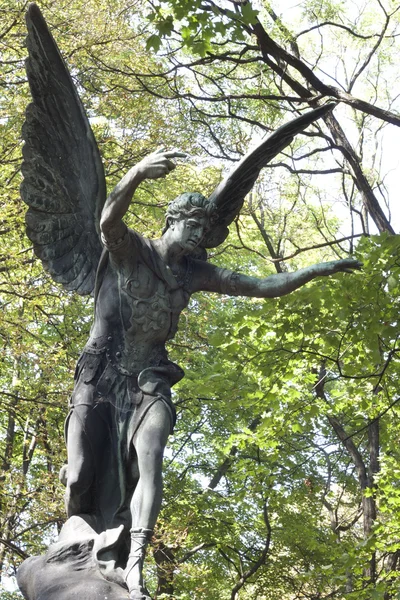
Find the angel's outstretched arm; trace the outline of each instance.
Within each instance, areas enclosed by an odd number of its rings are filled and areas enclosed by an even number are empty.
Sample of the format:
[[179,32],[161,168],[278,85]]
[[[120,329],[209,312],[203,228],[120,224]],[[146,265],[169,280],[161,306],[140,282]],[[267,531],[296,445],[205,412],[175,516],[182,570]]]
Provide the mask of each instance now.
[[219,268],[213,265],[207,264],[202,265],[197,261],[198,268],[194,279],[195,291],[209,291],[222,293],[230,295],[241,295],[251,297],[267,298],[283,296],[301,287],[310,281],[318,277],[331,275],[338,272],[350,272],[361,269],[363,264],[353,259],[343,259],[341,260],[316,264],[291,273],[281,273],[272,275],[264,279],[259,279]]
[[170,151],[159,150],[146,157],[136,165],[132,167],[117,185],[108,197],[103,208],[100,221],[100,226],[103,238],[106,243],[112,245],[116,243],[125,233],[126,227],[122,220],[128,210],[134,194],[138,186],[146,179],[157,179],[165,176],[174,169],[176,165],[169,159],[181,157],[186,157],[186,154],[174,150]]

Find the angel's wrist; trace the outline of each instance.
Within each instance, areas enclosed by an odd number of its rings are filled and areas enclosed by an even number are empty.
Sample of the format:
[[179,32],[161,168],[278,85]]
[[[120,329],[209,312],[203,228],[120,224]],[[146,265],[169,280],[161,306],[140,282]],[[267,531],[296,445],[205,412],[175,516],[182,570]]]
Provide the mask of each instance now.
[[317,264],[312,267],[311,267],[315,272],[315,276],[328,276],[335,272],[335,262],[331,261],[329,262],[317,263]]
[[138,162],[138,164],[133,166],[130,172],[130,175],[131,183],[135,185],[136,186],[138,185],[146,179],[146,175],[145,170]]

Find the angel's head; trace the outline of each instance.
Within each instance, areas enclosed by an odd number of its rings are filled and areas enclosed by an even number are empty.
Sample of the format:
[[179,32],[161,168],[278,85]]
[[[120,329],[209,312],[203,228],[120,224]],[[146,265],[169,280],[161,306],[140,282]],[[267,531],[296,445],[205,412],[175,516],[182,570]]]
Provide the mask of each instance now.
[[[195,241],[199,244],[205,233],[211,228],[216,215],[215,205],[200,193],[194,192],[189,192],[182,194],[169,203],[166,215],[166,219],[163,234],[171,228],[183,229],[178,224],[188,223],[193,230],[198,230],[192,234],[188,234],[189,242],[193,241],[192,238],[196,238]],[[178,234],[185,238],[186,236],[183,230]]]
[[[163,235],[168,231],[170,238],[176,240],[186,252],[193,253],[200,244],[205,234],[209,231],[212,226],[216,216],[216,212],[215,205],[200,193],[192,192],[184,193],[169,203],[166,215],[166,220]],[[201,249],[199,248],[195,254]]]
[[165,233],[173,221],[189,218],[195,218],[197,217],[206,218],[208,223],[208,228],[212,226],[213,219],[216,215],[216,206],[201,194],[196,192],[185,192],[169,203],[166,213],[166,219],[163,233]]

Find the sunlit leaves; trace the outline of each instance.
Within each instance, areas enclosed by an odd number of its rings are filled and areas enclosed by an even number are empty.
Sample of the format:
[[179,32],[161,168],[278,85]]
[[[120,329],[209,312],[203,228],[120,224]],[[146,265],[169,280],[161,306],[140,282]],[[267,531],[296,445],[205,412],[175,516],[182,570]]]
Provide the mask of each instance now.
[[[218,40],[222,40],[227,34],[238,41],[244,39],[244,27],[256,23],[258,12],[250,2],[239,3],[236,11],[226,7],[219,6],[215,3],[189,2],[185,0],[179,0],[167,3],[161,2],[154,5],[152,11],[148,14],[148,18],[157,31],[160,37],[168,38],[178,29],[184,45],[192,52],[203,57],[213,50],[213,44]],[[154,34],[148,40],[149,47],[154,47]]]

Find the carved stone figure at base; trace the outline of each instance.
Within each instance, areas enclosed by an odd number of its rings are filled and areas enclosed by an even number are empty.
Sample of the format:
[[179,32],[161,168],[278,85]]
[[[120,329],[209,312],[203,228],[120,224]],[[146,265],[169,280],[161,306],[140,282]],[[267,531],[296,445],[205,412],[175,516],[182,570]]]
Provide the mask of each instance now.
[[242,160],[208,199],[198,193],[185,193],[169,204],[163,236],[152,241],[127,228],[123,220],[138,186],[145,180],[163,177],[176,167],[173,159],[186,156],[178,151],[157,150],[132,167],[106,199],[103,168],[93,134],[69,74],[37,6],[31,4],[27,15],[29,59],[26,66],[34,102],[28,107],[24,131],[24,152],[22,198],[28,204],[27,231],[37,253],[54,279],[71,290],[94,295],[95,311],[90,336],[78,361],[66,428],[68,465],[61,474],[66,486],[66,510],[69,517],[57,543],[50,547],[46,555],[27,560],[21,568],[17,579],[27,600],[78,599],[85,588],[85,599],[97,598],[143,600],[150,598],[142,577],[144,556],[161,507],[163,451],[176,422],[170,388],[184,376],[183,370],[169,359],[165,345],[177,332],[179,316],[193,294],[199,291],[264,298],[285,295],[315,278],[361,267],[353,258],[319,264],[291,273],[280,273],[261,280],[207,263],[206,248],[216,247],[228,236],[228,226],[239,212],[260,171],[299,132],[333,108],[332,104],[311,111],[279,129]]

